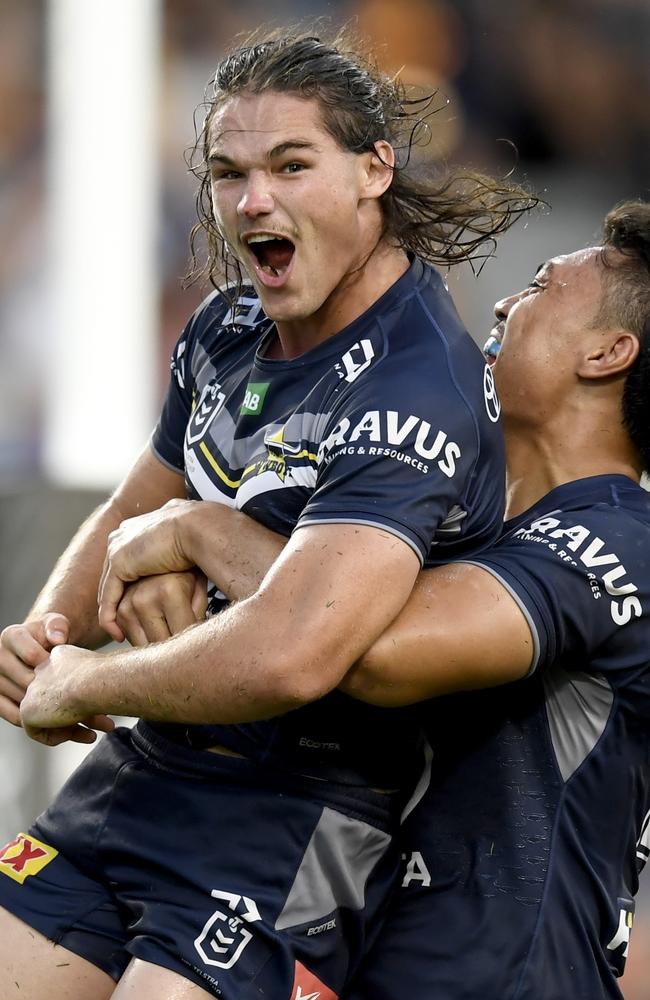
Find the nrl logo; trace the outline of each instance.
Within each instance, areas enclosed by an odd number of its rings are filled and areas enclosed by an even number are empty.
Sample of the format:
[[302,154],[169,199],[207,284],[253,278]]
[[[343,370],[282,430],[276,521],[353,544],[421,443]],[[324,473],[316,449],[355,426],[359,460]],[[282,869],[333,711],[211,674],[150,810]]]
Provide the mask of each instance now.
[[203,438],[213,420],[222,408],[226,397],[222,391],[219,383],[212,383],[205,386],[202,390],[198,401],[192,413],[186,432],[186,441],[188,445],[194,444]]
[[211,916],[194,942],[195,948],[205,964],[225,969],[233,967],[252,938],[252,934],[247,928],[246,924],[261,920],[261,916],[255,902],[246,896],[213,889],[210,896],[225,901]]

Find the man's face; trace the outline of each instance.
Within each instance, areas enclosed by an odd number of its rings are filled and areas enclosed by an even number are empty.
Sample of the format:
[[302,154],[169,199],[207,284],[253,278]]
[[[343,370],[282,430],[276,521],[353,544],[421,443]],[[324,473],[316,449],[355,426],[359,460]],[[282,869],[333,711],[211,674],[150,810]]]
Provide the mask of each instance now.
[[576,370],[585,351],[598,343],[599,331],[594,328],[594,321],[599,311],[603,289],[603,266],[600,260],[601,248],[594,247],[551,259],[541,266],[527,288],[496,303],[495,312],[498,321],[492,332],[491,340],[499,345],[494,366],[495,378],[505,413],[516,417],[542,417],[553,409],[577,379]]
[[216,222],[232,253],[240,260],[258,292],[265,312],[275,321],[294,322],[314,315],[373,247],[368,245],[368,202],[364,200],[364,166],[366,158],[343,151],[325,129],[318,102],[274,91],[256,95],[242,95],[228,99],[216,112],[211,123],[209,152],[213,208]]

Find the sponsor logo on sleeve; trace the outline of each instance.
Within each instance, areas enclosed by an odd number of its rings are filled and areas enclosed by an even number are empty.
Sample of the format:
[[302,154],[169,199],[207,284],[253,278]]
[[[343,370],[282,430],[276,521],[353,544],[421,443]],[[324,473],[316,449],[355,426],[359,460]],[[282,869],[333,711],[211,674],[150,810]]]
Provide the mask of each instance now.
[[501,411],[501,407],[496,388],[493,373],[490,366],[486,365],[484,372],[484,396],[486,411],[489,418],[493,423],[497,423]]
[[19,833],[17,837],[0,850],[0,872],[22,885],[28,877],[36,875],[52,861],[58,854],[57,850],[30,835]]
[[295,966],[294,983],[291,995],[290,1000],[339,1000],[338,995],[324,984],[309,970],[296,960]]
[[341,420],[319,447],[318,461],[327,463],[341,454],[379,456],[396,460],[415,468],[424,474],[429,471],[430,463],[435,463],[440,471],[450,479],[455,474],[457,461],[461,456],[461,450],[458,444],[450,439],[444,430],[433,428],[429,422],[413,414],[403,416],[397,411],[369,410],[353,422],[347,417]]
[[610,598],[610,613],[615,625],[625,625],[634,617],[640,617],[643,609],[640,599],[635,595],[639,588],[627,578],[627,570],[616,553],[608,550],[606,542],[582,525],[576,524],[564,526],[556,515],[562,512],[556,510],[533,521],[529,527],[519,527],[513,536],[544,545],[560,559],[572,565],[586,569],[586,578],[595,601],[606,595]]
[[212,897],[223,901],[209,918],[194,943],[196,950],[206,965],[226,969],[233,968],[253,936],[247,926],[262,919],[255,902],[248,897],[216,889],[211,892]]
[[371,341],[367,339],[363,339],[355,344],[345,353],[339,362],[335,366],[338,377],[351,384],[369,367],[373,360],[375,355]]

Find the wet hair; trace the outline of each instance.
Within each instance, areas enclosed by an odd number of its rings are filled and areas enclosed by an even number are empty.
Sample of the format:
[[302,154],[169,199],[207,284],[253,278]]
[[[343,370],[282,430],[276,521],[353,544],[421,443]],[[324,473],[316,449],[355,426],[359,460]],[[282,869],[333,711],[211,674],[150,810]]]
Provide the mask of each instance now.
[[[262,37],[254,36],[223,59],[218,66],[201,108],[205,114],[187,163],[199,182],[196,203],[198,220],[190,235],[192,266],[189,281],[205,275],[214,286],[235,272],[236,286],[242,281],[238,263],[229,252],[213,215],[208,157],[211,124],[216,111],[231,97],[243,94],[284,93],[319,101],[324,127],[342,149],[359,155],[374,150],[376,141],[387,140],[395,149],[397,161],[390,186],[381,197],[384,239],[430,262],[445,265],[486,258],[493,253],[497,236],[505,232],[520,216],[540,202],[522,187],[468,170],[455,170],[430,176],[410,165],[413,146],[431,139],[430,119],[435,113],[435,93],[420,99],[409,99],[402,84],[384,75],[344,29],[331,42],[301,30],[275,31]],[[199,248],[202,236],[207,243],[207,256],[201,265]]]
[[623,422],[635,447],[639,451],[645,472],[650,471],[650,202],[628,201],[617,206],[606,215],[603,231],[603,250],[601,258],[606,270],[600,318],[611,324],[617,324],[639,337],[640,353],[625,380],[622,400]]

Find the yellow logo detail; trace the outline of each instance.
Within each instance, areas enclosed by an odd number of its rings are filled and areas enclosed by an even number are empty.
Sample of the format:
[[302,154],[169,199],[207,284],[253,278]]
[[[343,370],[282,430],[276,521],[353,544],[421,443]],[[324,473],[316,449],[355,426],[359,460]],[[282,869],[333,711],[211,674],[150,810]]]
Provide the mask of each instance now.
[[28,834],[19,833],[17,837],[0,850],[0,872],[22,885],[26,878],[37,874],[58,855],[57,850]]

